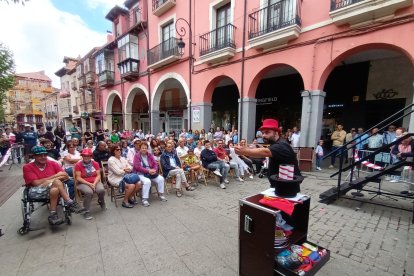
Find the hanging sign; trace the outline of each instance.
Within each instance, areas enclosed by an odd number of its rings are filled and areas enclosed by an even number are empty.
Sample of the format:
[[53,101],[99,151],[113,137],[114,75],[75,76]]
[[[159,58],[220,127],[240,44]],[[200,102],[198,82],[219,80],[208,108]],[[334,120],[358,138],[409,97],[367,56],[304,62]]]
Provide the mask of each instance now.
[[192,116],[193,120],[192,118],[193,123],[198,123],[200,122],[200,118],[201,112],[200,107],[193,107],[192,110]]

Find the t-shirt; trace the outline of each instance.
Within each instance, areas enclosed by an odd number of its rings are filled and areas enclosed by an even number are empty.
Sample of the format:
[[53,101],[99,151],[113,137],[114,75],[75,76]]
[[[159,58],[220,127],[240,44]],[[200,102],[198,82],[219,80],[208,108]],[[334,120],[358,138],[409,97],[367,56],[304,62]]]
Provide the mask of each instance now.
[[37,144],[37,139],[38,137],[36,132],[32,131],[26,131],[24,132],[23,132],[22,136],[24,140],[24,143],[28,145],[33,145],[33,146]]
[[223,148],[222,148],[216,147],[218,148],[214,148],[214,150],[213,150],[215,154],[216,154],[219,159],[225,160],[227,155],[226,150]]
[[97,171],[100,169],[99,165],[96,161],[92,160],[92,171],[90,175],[87,175],[85,168],[82,164],[82,161],[76,163],[75,167],[75,171],[80,171],[81,173],[81,177],[85,180],[91,183],[93,183],[97,175]]
[[71,127],[73,128],[70,128],[71,136],[72,140],[74,138],[80,139],[81,137],[79,128],[75,127]]
[[279,139],[278,141],[270,145],[269,149],[273,155],[269,159],[268,173],[268,177],[279,173],[279,165],[294,165],[294,175],[301,175],[298,164],[297,158],[295,153],[290,145],[286,142]]
[[29,163],[24,165],[23,168],[23,175],[25,182],[26,186],[33,186],[32,183],[35,180],[46,178],[47,178],[65,170],[56,162],[48,160],[46,160],[46,166],[44,170],[42,171],[36,166],[34,162]]

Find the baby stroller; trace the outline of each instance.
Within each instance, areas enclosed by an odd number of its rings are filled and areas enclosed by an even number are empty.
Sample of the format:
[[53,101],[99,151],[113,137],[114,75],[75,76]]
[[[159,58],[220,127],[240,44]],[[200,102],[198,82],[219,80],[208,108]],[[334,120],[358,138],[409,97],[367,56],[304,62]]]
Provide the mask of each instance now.
[[[37,210],[43,206],[48,205],[50,201],[49,198],[49,191],[44,192],[40,189],[29,190],[33,187],[25,187],[22,193],[21,205],[23,221],[23,226],[17,232],[22,235],[26,234],[30,231],[39,230],[34,228],[30,228],[31,219],[31,215]],[[71,217],[71,213],[65,205],[65,203],[62,197],[58,198],[58,203],[62,208],[64,216],[64,220],[66,224],[71,225],[72,222]],[[67,187],[65,183],[65,187],[67,191]]]
[[263,162],[263,165],[258,175],[259,178],[263,178],[266,174],[267,176],[268,168],[269,159],[267,156]]

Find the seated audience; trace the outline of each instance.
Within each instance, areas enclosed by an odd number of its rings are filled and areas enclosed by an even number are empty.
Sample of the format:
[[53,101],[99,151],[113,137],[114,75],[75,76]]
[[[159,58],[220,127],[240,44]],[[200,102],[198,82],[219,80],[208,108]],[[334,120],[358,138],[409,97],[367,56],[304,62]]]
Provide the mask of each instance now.
[[203,167],[210,170],[213,170],[214,174],[215,174],[220,177],[220,186],[222,189],[226,189],[226,187],[224,183],[228,183],[227,176],[228,176],[229,168],[230,167],[226,166],[225,162],[218,160],[217,156],[211,148],[211,143],[209,140],[205,140],[204,143],[205,148],[201,153],[201,159]]

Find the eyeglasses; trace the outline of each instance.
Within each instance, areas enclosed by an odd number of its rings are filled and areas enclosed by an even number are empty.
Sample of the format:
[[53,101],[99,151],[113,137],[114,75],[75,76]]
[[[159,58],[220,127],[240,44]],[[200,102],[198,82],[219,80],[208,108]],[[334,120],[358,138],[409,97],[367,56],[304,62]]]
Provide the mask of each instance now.
[[116,149],[114,150],[116,151],[120,151],[122,149],[118,148]]

